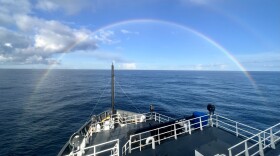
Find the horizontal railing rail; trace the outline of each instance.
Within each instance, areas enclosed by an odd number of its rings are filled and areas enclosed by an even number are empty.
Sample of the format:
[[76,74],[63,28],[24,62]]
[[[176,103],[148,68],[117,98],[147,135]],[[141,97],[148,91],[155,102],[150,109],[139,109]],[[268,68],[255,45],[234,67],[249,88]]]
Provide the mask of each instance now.
[[[91,146],[87,147],[83,149],[86,154],[87,151],[91,151],[93,149],[92,153],[87,153],[86,156],[95,156],[103,153],[110,152],[111,154],[111,156],[119,156],[119,139],[115,139],[117,140],[114,140],[106,142]],[[105,149],[103,149],[99,151],[96,149],[103,147],[101,146],[105,146]],[[113,144],[113,147],[106,148],[106,146],[110,145]]]
[[[177,136],[184,134],[190,134],[191,136],[192,131],[199,129],[202,130],[206,126],[214,126],[220,128],[233,134],[239,137],[246,139],[250,138],[250,142],[258,143],[260,139],[256,138],[256,134],[263,133],[260,137],[265,149],[270,145],[265,143],[269,140],[269,136],[270,132],[260,130],[251,126],[232,120],[223,116],[214,114],[215,115],[207,115],[187,120],[178,121],[178,122],[150,130],[143,132],[131,135],[129,139],[125,144],[122,149],[122,155],[126,155],[128,151],[130,154],[134,150],[139,149],[140,151],[147,146],[152,145],[152,148],[155,148],[155,143],[160,144],[164,140],[172,138],[177,139]],[[165,116],[157,113],[153,113],[154,120],[161,122],[162,121],[169,121],[174,118],[167,118],[169,117],[161,118]],[[280,130],[272,134],[274,135],[280,133]],[[275,142],[279,140],[279,136],[277,139],[274,139]]]
[[[247,156],[252,155],[252,156],[257,155],[264,156],[264,151],[266,148],[270,148],[274,149],[276,148],[275,144],[280,140],[280,123],[279,123],[275,125],[271,127],[270,127],[265,130],[258,133],[233,146],[228,149],[229,153],[229,156],[233,156],[234,155],[236,156],[243,155]],[[257,138],[257,142],[255,144],[255,142]],[[242,149],[241,151],[239,150]]]
[[128,150],[129,150],[129,141],[125,143],[122,149],[122,155],[126,155]]
[[[154,120],[160,122],[167,122],[171,120],[175,120],[174,118],[154,112],[147,112],[149,113],[136,114],[125,116],[121,115],[123,114],[118,114],[110,115],[110,119],[115,118],[114,122],[117,123],[127,125],[131,124],[135,124],[149,120]],[[91,125],[86,134],[86,137],[89,138],[94,133],[96,133],[96,128],[99,123],[100,127],[100,131],[104,130],[103,122],[101,121],[99,122],[91,123]],[[101,115],[99,116],[104,116],[103,119],[107,118],[106,117],[105,115],[110,113],[107,112],[104,112],[99,114]]]
[[[130,154],[132,150],[140,149],[138,150],[142,151],[140,150],[146,146],[151,145],[152,145],[152,148],[155,148],[155,141],[159,144],[164,140],[171,138],[177,139],[178,136],[186,133],[191,134],[192,131],[198,129],[203,130],[203,127],[208,126],[208,121],[209,115],[204,115],[206,116],[203,116],[187,120],[183,120],[164,126],[143,132],[131,135],[130,134],[130,138],[127,143],[123,146],[122,150],[122,154],[126,156],[127,150]],[[155,120],[160,122],[160,120],[162,120],[160,115],[156,113],[155,114]],[[171,120],[173,118],[167,118],[169,117],[165,116],[165,121]]]
[[[141,115],[145,115],[147,121],[148,120],[153,120],[157,121],[161,123],[162,122],[167,122],[172,120],[176,120],[173,118],[168,116],[155,112],[148,112],[150,113],[145,113],[137,115],[136,117],[138,120],[139,122],[139,118],[143,116]],[[129,147],[129,142],[130,141],[126,142],[122,149],[122,154],[125,155],[126,155],[126,154],[130,148]],[[127,120],[127,118],[130,119],[128,118],[133,118],[130,120],[135,120],[135,115],[134,115],[130,117],[126,117],[125,119]],[[133,122],[136,123],[138,122]],[[130,121],[129,119],[128,121]]]
[[156,112],[152,112],[152,116],[153,116],[155,121],[162,122],[167,122],[171,120],[176,120],[174,118],[161,114]]
[[[262,131],[258,129],[248,125],[238,122],[220,115],[214,115],[212,119],[213,119],[213,123],[215,126],[225,130],[234,134],[238,137],[248,138]],[[254,139],[255,143],[256,142],[258,141]]]
[[114,140],[106,142],[91,146],[85,147],[76,152],[70,153],[70,156],[80,155],[91,156],[96,156],[102,154],[106,154],[113,156],[119,156],[119,139],[115,139],[117,140]]
[[143,121],[148,119],[146,117],[151,113],[144,113],[140,114],[136,114],[128,116],[123,116],[120,114],[117,115],[117,119],[118,123],[123,124],[127,124],[125,125],[132,124],[136,124],[140,122],[144,122]]

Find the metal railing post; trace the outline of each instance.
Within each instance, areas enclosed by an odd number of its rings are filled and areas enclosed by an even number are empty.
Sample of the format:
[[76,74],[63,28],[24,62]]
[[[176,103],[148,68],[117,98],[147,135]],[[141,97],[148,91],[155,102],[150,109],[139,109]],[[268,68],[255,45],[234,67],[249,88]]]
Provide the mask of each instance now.
[[131,153],[131,137],[130,135],[129,146],[129,153]]
[[184,134],[185,133],[189,132],[188,131],[188,122],[186,121],[182,122],[185,124],[183,124],[185,128]]
[[258,140],[259,146],[259,152],[260,156],[264,156],[264,154],[262,142],[260,134],[258,134],[258,136],[259,142]]
[[152,141],[152,149],[155,149],[155,141],[153,136]]
[[161,122],[160,118],[160,114],[158,115],[159,123]]
[[160,144],[160,137],[159,128],[157,129],[158,131],[158,144]]
[[120,154],[119,151],[120,153],[119,148],[120,144],[119,146],[119,139],[117,142],[117,156],[121,155]]
[[155,112],[155,121],[157,121],[156,118],[157,116]]
[[188,124],[189,134],[191,134],[191,129],[190,120],[188,120]]
[[236,121],[236,128],[235,126],[236,130],[236,135],[238,138],[238,123]]
[[139,148],[141,152],[141,133],[139,136],[140,141],[139,139]]
[[124,149],[126,150],[124,152],[126,156],[126,152],[127,150],[126,143],[124,147],[126,147]]
[[213,127],[213,122],[212,115],[210,115],[210,126]]
[[174,138],[177,139],[176,128],[176,122],[174,125]]
[[263,141],[263,145],[266,146],[265,140],[266,140],[265,136],[266,138],[265,133],[264,131],[263,136],[264,140]]
[[232,156],[232,152],[230,148],[229,151],[229,156]]
[[218,127],[218,116],[216,114],[216,127]]
[[271,148],[274,149],[275,149],[274,137],[273,136],[272,127],[270,130],[270,140]]
[[200,122],[200,130],[202,131],[203,130],[202,125],[201,117],[199,118]]
[[247,146],[247,141],[245,141],[245,156],[249,156],[248,145]]
[[94,146],[94,153],[93,151],[94,155],[95,156],[96,156],[96,146]]

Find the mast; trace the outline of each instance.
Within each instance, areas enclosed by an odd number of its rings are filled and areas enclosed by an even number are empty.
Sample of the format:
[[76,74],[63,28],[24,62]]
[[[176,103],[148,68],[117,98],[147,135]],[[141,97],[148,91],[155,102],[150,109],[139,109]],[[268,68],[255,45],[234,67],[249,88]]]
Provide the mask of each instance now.
[[114,85],[115,81],[114,69],[114,65],[112,62],[111,71],[111,103],[112,107],[111,105],[112,109],[112,116],[114,113],[114,107],[115,93],[115,83]]

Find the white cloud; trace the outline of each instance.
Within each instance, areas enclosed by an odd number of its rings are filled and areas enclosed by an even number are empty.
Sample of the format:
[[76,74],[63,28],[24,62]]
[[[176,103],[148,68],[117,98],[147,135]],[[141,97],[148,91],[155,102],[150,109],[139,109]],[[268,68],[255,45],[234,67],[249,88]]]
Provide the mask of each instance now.
[[[30,2],[27,0],[20,0],[22,1],[14,0],[0,0],[1,8],[1,13],[14,14],[23,14],[30,13],[31,11],[31,7],[32,7]],[[14,9],[12,10],[9,9]]]
[[0,25],[4,26],[5,25],[9,25],[14,23],[15,22],[14,17],[14,15],[26,14],[31,13],[31,7],[32,7],[29,1],[25,0],[0,0],[0,7],[1,5],[0,12]]
[[126,34],[131,33],[127,30],[123,29],[120,31],[124,34]]
[[[125,60],[119,55],[112,53],[100,53],[94,51],[97,49],[97,43],[110,44],[118,43],[120,41],[114,39],[115,31],[107,30],[101,30],[94,33],[94,32],[84,28],[73,28],[67,25],[67,23],[61,23],[60,21],[48,20],[34,16],[32,10],[33,8],[50,11],[54,11],[58,9],[65,9],[69,11],[69,13],[73,13],[86,6],[82,6],[91,1],[84,1],[84,0],[74,3],[62,0],[61,1],[47,0],[38,1],[35,6],[32,6],[28,0],[24,1],[6,0],[0,0],[0,25],[0,63],[31,64],[60,64],[60,61],[55,60],[54,57],[58,54],[68,53],[72,52],[85,51],[93,53],[95,58],[103,60],[116,60],[119,62],[125,62]],[[10,25],[14,29],[9,29]],[[77,5],[78,10],[75,9]],[[5,28],[8,24],[9,26]]]
[[[95,50],[97,47],[96,41],[93,36],[93,34],[90,30],[73,28],[54,20],[47,20],[29,15],[31,12],[30,8],[31,8],[29,1],[10,1],[0,0],[0,5],[5,7],[0,9],[0,23],[3,22],[3,27],[0,26],[0,48],[1,62],[10,62],[24,64],[24,63],[31,64],[29,63],[38,64],[52,64],[56,62],[52,58],[55,54],[78,51],[81,50]],[[18,32],[16,29],[10,30],[4,27],[5,24],[12,24],[13,27],[18,28]],[[4,17],[10,19],[10,23],[6,21],[1,21],[1,17]]]
[[124,29],[121,29],[120,32],[124,34],[139,34],[139,32],[135,32]]
[[94,7],[93,3],[94,4],[92,0],[74,0],[68,1],[70,0],[39,0],[36,5],[36,8],[45,11],[52,11],[63,10],[66,14],[71,15],[75,14],[81,11],[82,10],[89,8],[93,8]]
[[57,52],[61,53],[68,52],[71,50],[79,50],[96,49],[96,45],[94,40],[90,38],[86,30],[76,30],[72,29],[64,32],[59,32],[55,30],[51,30],[43,28],[39,30],[39,31],[35,36],[34,38],[35,42],[34,47],[42,49],[47,52]]
[[47,59],[42,56],[38,55],[35,55],[27,57],[24,63],[27,64],[50,64],[48,65],[55,64],[60,64],[60,63],[59,61],[48,58]]
[[[30,35],[26,35],[26,32],[24,36],[21,32],[16,32],[0,27],[0,45],[5,45],[0,47],[0,54],[14,58],[12,61],[22,62],[27,63],[40,63],[40,61],[43,63],[49,63],[48,59],[52,58],[53,54],[73,52],[80,50],[95,50],[97,47],[95,39],[92,36],[92,32],[88,30],[84,29],[72,29],[55,21],[47,21],[40,19],[32,19],[32,17],[23,17],[29,20],[31,25],[38,28],[34,30],[28,30],[35,34]],[[37,56],[35,61],[29,58],[32,56]],[[28,31],[24,28],[22,30]],[[40,57],[42,59],[37,59]]]
[[51,1],[47,0],[42,0],[38,1],[38,3],[36,4],[36,8],[39,9],[46,11],[53,11],[58,9],[59,7],[58,5]]
[[6,62],[12,60],[12,58],[10,57],[6,57],[0,54],[0,64],[2,62]]
[[8,15],[4,13],[3,12],[2,14],[0,10],[0,24],[3,25],[7,25],[13,23],[14,20]]
[[228,66],[227,64],[219,63],[214,63],[210,64],[199,64],[189,65],[185,65],[173,68],[175,69],[190,70],[227,70]]
[[121,41],[113,39],[114,33],[115,35],[114,31],[110,30],[100,30],[96,32],[94,36],[95,39],[100,42],[104,44],[113,44],[118,43]]
[[13,47],[11,43],[5,43],[4,46],[11,48]]
[[119,65],[119,68],[122,69],[129,70],[136,69],[136,63],[123,63]]

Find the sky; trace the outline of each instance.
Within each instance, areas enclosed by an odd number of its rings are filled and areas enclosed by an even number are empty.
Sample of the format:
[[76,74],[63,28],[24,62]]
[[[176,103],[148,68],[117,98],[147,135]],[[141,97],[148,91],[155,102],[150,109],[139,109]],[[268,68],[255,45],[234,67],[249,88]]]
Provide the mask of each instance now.
[[0,68],[33,69],[109,69],[113,61],[117,69],[156,70],[189,70],[246,71],[280,71],[280,1],[276,0],[193,0],[70,0],[0,0]]

